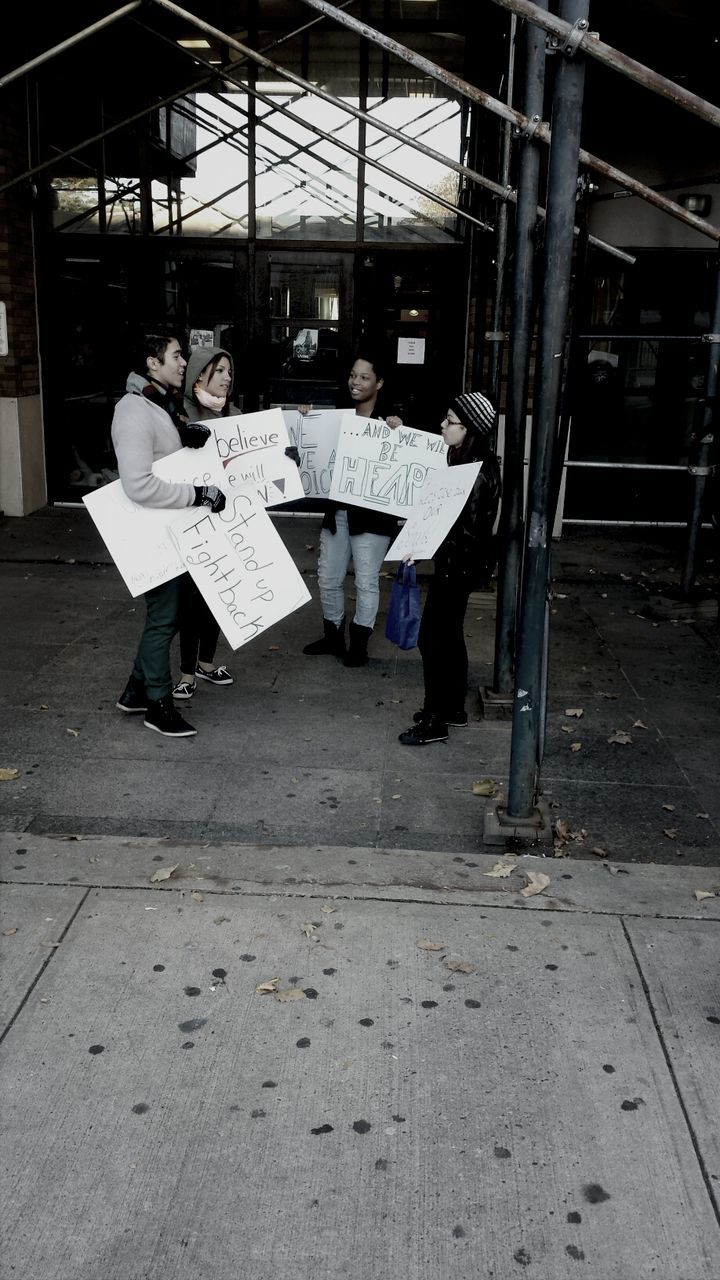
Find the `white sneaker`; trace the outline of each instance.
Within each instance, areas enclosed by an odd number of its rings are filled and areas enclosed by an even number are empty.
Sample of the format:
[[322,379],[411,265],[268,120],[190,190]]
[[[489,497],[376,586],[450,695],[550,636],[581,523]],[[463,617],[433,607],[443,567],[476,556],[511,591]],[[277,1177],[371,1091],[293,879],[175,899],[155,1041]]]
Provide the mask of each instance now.
[[193,696],[197,686],[195,681],[189,682],[185,681],[181,681],[173,688],[172,695],[173,699],[178,700],[190,700]]

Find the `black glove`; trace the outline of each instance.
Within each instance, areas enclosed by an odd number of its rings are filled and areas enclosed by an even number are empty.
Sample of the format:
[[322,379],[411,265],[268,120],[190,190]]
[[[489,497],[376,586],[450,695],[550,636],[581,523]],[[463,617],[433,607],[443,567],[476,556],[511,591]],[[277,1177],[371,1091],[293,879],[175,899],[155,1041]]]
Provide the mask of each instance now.
[[203,447],[211,434],[210,429],[201,423],[182,423],[177,425],[181,442],[183,446],[195,449]]
[[285,448],[284,453],[289,458],[300,468],[301,460],[299,452],[296,446],[292,445]]
[[216,514],[223,511],[226,505],[226,498],[222,491],[212,484],[208,486],[195,486],[195,498],[193,506],[207,505],[215,515]]

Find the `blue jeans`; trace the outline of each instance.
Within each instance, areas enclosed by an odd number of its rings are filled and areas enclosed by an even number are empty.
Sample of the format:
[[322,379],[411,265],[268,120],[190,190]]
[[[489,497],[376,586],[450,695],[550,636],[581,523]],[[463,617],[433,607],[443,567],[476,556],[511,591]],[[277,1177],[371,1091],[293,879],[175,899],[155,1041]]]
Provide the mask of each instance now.
[[380,594],[379,585],[379,573],[391,540],[389,536],[367,533],[350,536],[346,512],[340,509],[336,513],[336,530],[334,534],[326,529],[321,530],[318,579],[324,618],[338,625],[345,616],[345,580],[350,562],[353,562],[356,591],[356,605],[354,619],[356,625],[372,629],[378,612]]

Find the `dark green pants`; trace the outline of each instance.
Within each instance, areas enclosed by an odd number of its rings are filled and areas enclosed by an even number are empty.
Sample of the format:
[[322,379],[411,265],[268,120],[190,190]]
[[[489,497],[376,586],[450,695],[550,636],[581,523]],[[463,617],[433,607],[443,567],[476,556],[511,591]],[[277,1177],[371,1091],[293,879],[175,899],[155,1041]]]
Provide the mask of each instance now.
[[170,647],[179,625],[179,612],[181,583],[182,575],[145,593],[147,615],[133,670],[136,679],[143,682],[149,699],[157,700],[171,693],[173,686],[170,662]]

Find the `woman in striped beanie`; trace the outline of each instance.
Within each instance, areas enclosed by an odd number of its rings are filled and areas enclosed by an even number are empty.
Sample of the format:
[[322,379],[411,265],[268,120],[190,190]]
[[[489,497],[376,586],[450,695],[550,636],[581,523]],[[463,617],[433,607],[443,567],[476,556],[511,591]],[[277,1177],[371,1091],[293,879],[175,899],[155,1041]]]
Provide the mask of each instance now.
[[491,538],[501,492],[500,466],[492,448],[496,412],[490,401],[478,391],[458,396],[452,400],[442,424],[442,436],[448,447],[447,461],[449,466],[481,461],[481,468],[465,506],[434,556],[434,574],[429,587],[421,621],[418,644],[422,656],[425,693],[423,708],[415,714],[413,726],[398,737],[403,745],[419,745],[448,740],[448,726],[459,727],[468,725],[465,707],[468,671],[468,659],[464,636],[464,621],[470,593],[484,583],[491,554]]

